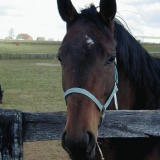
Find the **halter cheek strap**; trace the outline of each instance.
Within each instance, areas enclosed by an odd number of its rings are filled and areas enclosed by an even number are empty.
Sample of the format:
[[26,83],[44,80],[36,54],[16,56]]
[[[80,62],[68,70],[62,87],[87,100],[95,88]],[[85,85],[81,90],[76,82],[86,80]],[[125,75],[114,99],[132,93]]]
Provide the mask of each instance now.
[[101,114],[101,120],[100,124],[101,124],[103,120],[105,115],[105,111],[108,107],[112,99],[113,98],[114,98],[115,106],[115,107],[118,111],[118,105],[117,100],[116,93],[118,90],[117,86],[118,82],[118,74],[116,64],[114,65],[115,79],[115,84],[113,89],[108,99],[104,105],[102,105],[96,97],[88,91],[82,88],[71,88],[67,90],[64,94],[64,98],[65,98],[70,94],[75,93],[82,94],[88,97],[89,98],[95,103]]

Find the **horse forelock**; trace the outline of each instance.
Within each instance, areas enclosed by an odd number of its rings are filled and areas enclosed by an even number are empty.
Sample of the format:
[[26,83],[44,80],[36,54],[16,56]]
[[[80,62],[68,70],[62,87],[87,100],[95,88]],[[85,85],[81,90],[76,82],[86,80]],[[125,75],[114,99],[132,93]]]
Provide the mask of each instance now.
[[111,39],[113,38],[110,31],[109,30],[104,24],[99,15],[99,12],[98,12],[96,7],[92,4],[90,6],[82,10],[81,11],[81,15],[85,17],[88,21],[93,23],[97,25],[100,30],[107,36],[107,38]]

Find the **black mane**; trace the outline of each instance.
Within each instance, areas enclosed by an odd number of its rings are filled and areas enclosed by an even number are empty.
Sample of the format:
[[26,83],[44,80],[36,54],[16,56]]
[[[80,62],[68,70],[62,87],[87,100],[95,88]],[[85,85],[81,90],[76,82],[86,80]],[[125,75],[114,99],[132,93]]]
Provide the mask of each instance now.
[[152,57],[135,39],[123,26],[119,21],[115,19],[115,39],[117,42],[117,47],[116,47],[118,62],[120,63],[119,65],[125,69],[126,74],[131,81],[132,82],[138,87],[141,88],[147,88],[151,90],[153,94],[159,96],[160,94],[160,59]]
[[[117,43],[116,52],[117,50],[118,69],[123,68],[126,74],[126,75],[136,87],[142,88],[146,88],[152,91],[153,95],[160,96],[160,59],[152,57],[149,54],[139,43],[124,27],[119,20],[115,19],[114,20],[114,28],[115,32],[114,33],[114,37]],[[91,21],[94,23],[104,32],[107,37],[111,38],[111,35],[109,31],[104,25],[102,21],[99,17],[96,7],[92,4],[91,3],[90,7],[85,9],[81,11],[81,15],[83,15],[89,20],[87,21]]]

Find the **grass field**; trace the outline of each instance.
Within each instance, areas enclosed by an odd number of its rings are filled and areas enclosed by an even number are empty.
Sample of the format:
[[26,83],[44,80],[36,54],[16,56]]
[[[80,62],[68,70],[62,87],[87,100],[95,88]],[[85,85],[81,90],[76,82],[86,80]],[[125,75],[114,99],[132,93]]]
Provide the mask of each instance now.
[[[39,42],[39,43],[35,41],[31,41],[23,43],[23,41],[21,41],[19,42],[19,46],[14,45],[13,46],[12,41],[8,41],[8,44],[6,40],[5,43],[1,43],[4,41],[0,41],[0,53],[39,53],[43,52],[48,53],[48,52],[53,53],[57,53],[58,49],[60,46],[60,42],[56,43],[58,42]],[[149,52],[160,52],[160,44],[142,44],[143,47]]]
[[23,44],[23,43],[18,46],[14,45],[11,43],[5,43],[7,44],[0,43],[0,53],[37,53],[41,52],[39,53],[48,52],[57,53],[58,49],[60,45],[54,44],[56,45],[49,44],[51,45],[45,44],[44,45],[38,44],[33,44],[35,45],[29,44]]
[[[61,85],[61,68],[59,64],[56,59],[50,60],[46,59],[42,60],[25,59],[21,60],[17,60],[13,59],[13,60],[7,59],[9,60],[0,60],[0,73],[1,77],[0,79],[0,83],[5,91],[4,92],[3,104],[0,105],[1,108],[8,109],[18,109],[24,112],[47,112],[62,111],[66,111],[65,102],[63,98],[63,93]],[[64,159],[65,160],[69,160],[68,156],[61,146],[60,141],[48,141],[44,142],[28,142],[24,143],[24,159],[27,160],[60,160]],[[36,44],[33,45],[29,44],[20,44],[19,46],[15,46],[11,43],[5,44],[0,44],[0,53],[20,53],[24,52],[24,53],[52,52],[57,53],[59,45],[48,45],[42,44],[44,45]],[[149,52],[160,52],[160,45],[143,45]]]
[[[63,93],[61,85],[61,68],[56,60],[0,60],[0,74],[1,76],[0,83],[5,91],[4,92],[3,104],[0,105],[1,108],[8,109],[17,109],[26,112],[46,112],[65,111],[66,109],[65,103],[63,97]],[[47,141],[45,142],[28,142],[24,143],[24,159],[27,160],[53,160],[51,159],[58,160],[64,159],[67,160],[68,156],[62,148],[60,141]]]
[[142,44],[143,47],[149,52],[159,52],[160,54],[160,44]]
[[64,105],[63,94],[61,84],[61,67],[55,63],[54,62],[53,60],[1,60],[0,63],[0,72],[1,78],[0,82],[2,85],[3,89],[5,89],[3,101],[5,103],[0,106],[6,109],[14,109],[12,108],[18,109],[23,111],[34,112],[41,112],[60,111],[66,109]]

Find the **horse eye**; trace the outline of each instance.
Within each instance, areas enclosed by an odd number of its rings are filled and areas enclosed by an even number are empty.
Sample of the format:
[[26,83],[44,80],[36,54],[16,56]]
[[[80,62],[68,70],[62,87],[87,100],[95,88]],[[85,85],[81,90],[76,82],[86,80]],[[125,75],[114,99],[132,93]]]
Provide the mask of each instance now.
[[62,59],[61,58],[58,54],[57,57],[57,58],[60,63],[62,63]]
[[113,56],[108,59],[107,64],[112,64],[114,61],[116,57],[114,56]]

